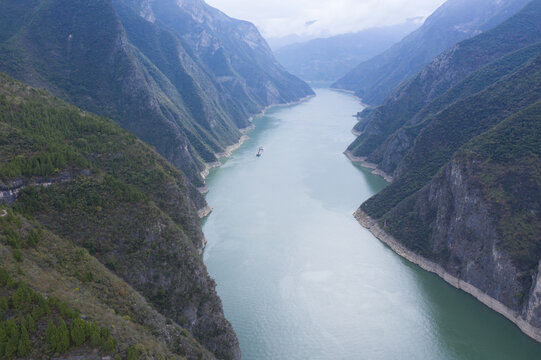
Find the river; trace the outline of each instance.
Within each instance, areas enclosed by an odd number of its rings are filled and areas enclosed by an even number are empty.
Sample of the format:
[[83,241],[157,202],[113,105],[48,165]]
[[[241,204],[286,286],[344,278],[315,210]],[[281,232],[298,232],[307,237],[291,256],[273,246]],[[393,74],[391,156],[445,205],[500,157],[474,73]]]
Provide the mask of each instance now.
[[[208,240],[204,260],[222,298],[225,313],[238,335],[244,360],[275,359],[352,359],[387,360],[406,359],[425,360],[446,359],[460,360],[473,359],[541,359],[541,345],[520,332],[517,327],[470,296],[452,287],[439,278],[402,259],[356,222],[352,214],[361,203],[387,185],[383,179],[352,163],[341,153],[354,138],[350,131],[355,123],[354,115],[363,107],[352,95],[327,89],[316,89],[317,96],[300,104],[272,109],[254,121],[256,126],[248,141],[207,178],[210,191],[206,200],[215,210],[204,222],[204,232]],[[255,156],[260,145],[265,149],[260,159]]]

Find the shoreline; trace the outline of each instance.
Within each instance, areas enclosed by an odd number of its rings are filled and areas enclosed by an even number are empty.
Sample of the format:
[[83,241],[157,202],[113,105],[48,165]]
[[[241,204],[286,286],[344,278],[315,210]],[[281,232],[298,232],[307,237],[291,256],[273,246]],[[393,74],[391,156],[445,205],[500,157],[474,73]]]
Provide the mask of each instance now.
[[377,165],[366,161],[366,157],[359,157],[355,156],[349,151],[345,151],[344,153],[348,158],[351,161],[355,163],[359,163],[361,166],[366,168],[371,169],[373,174],[383,177],[387,182],[392,183],[394,179],[393,178],[392,176],[384,172],[383,170],[379,169]]
[[[275,108],[284,107],[299,104],[305,101],[314,97],[316,97],[315,93],[314,95],[309,95],[302,98],[298,100],[289,102],[287,103],[277,104],[267,105],[260,113],[252,115],[248,120],[251,124],[255,118],[262,116],[264,116],[268,110]],[[241,129],[241,133],[244,129],[249,129],[248,131],[252,130],[256,127],[253,124],[243,129]]]
[[[218,159],[222,158],[231,157],[234,151],[241,147],[243,143],[249,139],[250,138],[246,135],[242,135],[238,141],[238,142],[234,144],[227,147],[226,147],[225,151],[221,153],[217,153],[216,156]],[[250,130],[245,130],[248,131]]]
[[377,239],[391,248],[396,254],[417,265],[426,271],[433,273],[437,275],[450,285],[471,295],[486,306],[502,315],[512,322],[525,334],[537,341],[541,343],[541,329],[534,327],[517,314],[517,313],[502,303],[488,295],[478,288],[450,274],[441,266],[407,249],[392,236],[384,231],[377,222],[365,213],[359,208],[354,214],[355,219],[364,227],[370,231]]
[[[298,100],[282,104],[274,104],[266,106],[259,114],[252,115],[248,120],[251,124],[248,126],[238,130],[243,134],[240,138],[238,142],[227,147],[224,152],[216,154],[217,159],[232,157],[234,151],[240,148],[250,137],[246,134],[255,129],[255,125],[252,123],[255,118],[262,116],[270,109],[277,107],[284,107],[299,104],[307,100],[316,96],[315,94],[313,95],[309,95]],[[218,168],[223,164],[219,161],[209,163],[205,163],[205,169],[199,173],[204,181],[209,175],[211,169]],[[197,213],[200,219],[207,217],[212,211],[212,207],[208,205],[205,207],[197,210]],[[196,189],[202,194],[206,194],[209,192],[209,188],[205,185]]]
[[197,213],[200,219],[204,218],[210,214],[213,210],[213,208],[208,205],[203,208],[198,210]]
[[340,92],[343,92],[348,94],[351,95],[358,100],[361,105],[365,108],[373,107],[377,107],[375,106],[369,105],[363,102],[362,98],[358,97],[360,96],[355,95],[355,91],[337,88],[329,87],[329,89]]

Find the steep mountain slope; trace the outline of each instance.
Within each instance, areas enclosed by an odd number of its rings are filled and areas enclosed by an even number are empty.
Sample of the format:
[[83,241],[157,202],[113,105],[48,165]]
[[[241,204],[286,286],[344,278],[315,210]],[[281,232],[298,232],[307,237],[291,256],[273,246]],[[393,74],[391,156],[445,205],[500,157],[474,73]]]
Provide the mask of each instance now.
[[[98,260],[139,293],[138,297],[159,312],[133,310],[128,314],[137,324],[149,317],[147,326],[154,326],[150,318],[167,316],[172,324],[183,326],[207,349],[220,359],[240,359],[239,345],[231,326],[224,317],[220,300],[215,291],[215,285],[208,275],[200,257],[204,241],[195,207],[189,197],[191,189],[182,174],[152,149],[108,120],[95,116],[73,107],[45,93],[19,83],[4,75],[0,75],[0,180],[0,201],[13,204],[13,210],[47,230],[50,248],[61,247],[62,238],[69,242],[71,248],[80,247],[88,250],[90,258]],[[183,356],[185,346],[175,350],[175,343],[183,344],[181,330],[158,330],[160,342],[166,342],[169,351]],[[47,272],[60,271],[74,272],[69,263],[62,262],[63,268],[57,269],[54,264],[40,259],[39,254],[30,254],[37,266]],[[19,244],[8,243],[17,251]],[[208,353],[199,346],[197,353]],[[81,271],[76,278],[86,279]],[[75,293],[65,294],[67,300]],[[59,291],[53,287],[50,291]]]
[[[7,299],[7,306],[0,309],[0,357],[5,358],[21,358],[46,359],[61,356],[68,358],[82,357],[93,360],[112,355],[116,358],[129,358],[128,354],[135,354],[137,358],[156,359],[165,357],[175,359],[216,359],[213,355],[201,346],[187,331],[159,313],[143,297],[94,258],[84,249],[43,229],[38,228],[30,221],[10,211],[5,217],[0,217],[0,248],[2,265],[0,269],[0,299]],[[66,323],[68,330],[61,342],[47,336],[49,324],[60,325],[60,319]],[[20,351],[18,345],[14,356],[9,344],[19,336],[19,343],[23,342],[23,325],[28,333],[26,351]],[[16,325],[18,332],[3,333],[1,329],[12,328]],[[14,236],[19,242],[13,242]]]
[[[235,99],[239,99],[242,104],[248,104],[252,101],[258,113],[264,106],[292,101],[313,94],[307,85],[284,70],[274,58],[271,50],[254,25],[248,22],[230,18],[218,10],[211,7],[201,0],[164,0],[160,1],[142,1],[143,7],[149,9],[153,12],[156,22],[161,23],[183,39],[198,57],[217,78],[219,82]],[[255,110],[248,108],[251,112]]]
[[362,98],[365,103],[379,105],[391,92],[396,86],[416,73],[429,63],[441,52],[460,41],[479,34],[499,24],[514,14],[526,4],[529,0],[482,0],[478,1],[456,0],[448,0],[428,18],[420,28],[383,53],[359,65],[353,70],[335,83],[334,87],[355,91],[356,95]]
[[[389,120],[365,124],[368,137],[376,149],[369,157],[393,172],[394,180],[387,188],[362,204],[356,215],[361,223],[368,227],[396,251],[427,269],[435,272],[454,285],[472,294],[516,323],[525,332],[541,342],[541,278],[539,266],[541,258],[541,176],[541,27],[541,1],[535,0],[515,16],[493,30],[461,43],[446,51],[414,78],[393,93],[394,98],[370,114],[383,115]],[[368,149],[369,143],[360,141],[356,145]],[[388,137],[376,135],[372,129],[378,129]]]
[[[271,104],[296,100],[312,93],[308,86],[284,71],[275,61],[260,36],[251,25],[230,19],[216,10],[209,10],[204,25],[216,18],[215,23],[228,23],[231,28],[209,27],[203,31],[186,20],[199,17],[201,9],[211,9],[205,4],[196,0],[179,3],[163,1],[159,2],[98,0],[93,2],[79,1],[45,1],[0,2],[0,23],[8,24],[0,36],[0,70],[32,85],[48,89],[56,95],[86,110],[111,118],[153,146],[187,176],[196,187],[204,185],[199,173],[204,167],[204,163],[216,161],[216,156],[240,138],[239,128],[249,126],[249,116]],[[202,38],[201,43],[209,43],[208,56],[203,56],[196,42],[186,41],[190,36]],[[220,71],[226,71],[228,62],[242,67],[249,62],[246,72],[239,71],[215,75]],[[165,13],[163,21],[154,19],[154,6]],[[187,25],[184,32],[177,31],[171,24]],[[226,39],[220,42],[209,42],[211,38]],[[216,63],[209,63],[213,56]]]
[[404,24],[386,27],[369,29],[356,33],[346,34],[324,38],[320,38],[301,43],[297,43],[282,47],[274,52],[277,59],[288,71],[304,80],[311,81],[335,81],[342,77],[362,61],[367,60],[386,50],[405,36],[419,27],[413,20]]
[[[470,293],[517,324],[523,331],[541,342],[541,202],[541,102],[537,102],[526,109],[507,119],[489,131],[473,139],[456,152],[452,160],[446,164],[428,184],[387,213],[378,226],[361,212],[357,213],[359,220],[392,246],[397,251],[427,269],[435,272],[454,285]],[[394,239],[381,232],[382,229]]]
[[[433,116],[451,104],[475,93],[495,82],[503,75],[511,72],[528,61],[537,53],[536,42],[541,41],[541,2],[535,0],[510,19],[492,30],[458,44],[445,51],[414,77],[397,88],[385,101],[383,105],[361,114],[362,119],[355,127],[355,131],[363,133],[347,148],[354,156],[367,157],[369,161],[377,164],[387,173],[392,174],[400,162],[410,149],[416,137]],[[478,73],[475,72],[487,64],[491,64]]]

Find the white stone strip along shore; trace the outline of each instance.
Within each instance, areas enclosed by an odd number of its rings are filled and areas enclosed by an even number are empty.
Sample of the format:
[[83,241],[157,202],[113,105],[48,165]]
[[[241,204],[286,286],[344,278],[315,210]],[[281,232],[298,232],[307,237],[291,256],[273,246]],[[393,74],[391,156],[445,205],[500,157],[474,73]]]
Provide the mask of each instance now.
[[[385,232],[374,219],[370,217],[359,208],[354,214],[355,217],[360,224],[367,229],[377,238],[382,242],[390,247],[394,252],[425,270],[436,274],[449,284],[468,293],[493,310],[501,314],[510,320],[520,328],[523,332],[537,341],[541,342],[541,329],[534,327],[520,316],[514,311],[469,283],[465,282],[446,272],[444,268],[437,264],[407,249],[393,237]],[[540,292],[541,288],[541,277],[538,275],[532,292]]]
[[349,151],[345,151],[344,154],[353,162],[360,163],[360,165],[366,168],[371,169],[373,174],[383,177],[387,182],[393,182],[393,177],[380,169],[379,169],[377,165],[366,161],[366,157],[359,157],[355,156]]

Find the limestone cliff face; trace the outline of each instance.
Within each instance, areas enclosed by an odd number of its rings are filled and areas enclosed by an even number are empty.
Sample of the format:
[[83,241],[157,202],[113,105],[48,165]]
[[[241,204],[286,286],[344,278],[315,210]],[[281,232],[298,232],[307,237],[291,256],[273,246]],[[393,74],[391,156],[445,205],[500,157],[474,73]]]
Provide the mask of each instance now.
[[504,120],[489,130],[475,137],[456,151],[454,155],[425,186],[404,199],[377,220],[367,220],[367,216],[359,216],[360,220],[398,253],[428,270],[436,273],[453,285],[470,293],[489,306],[512,320],[527,334],[541,342],[541,285],[540,274],[541,252],[541,164],[541,100]]
[[421,222],[431,230],[428,248],[425,253],[427,258],[436,261],[452,275],[478,288],[491,297],[520,314],[524,304],[523,294],[529,294],[529,287],[523,283],[532,283],[524,280],[522,272],[513,264],[511,257],[500,246],[501,240],[496,230],[497,219],[493,217],[495,210],[484,199],[480,189],[471,179],[467,171],[472,165],[453,161],[425,188],[416,196],[414,208]]
[[[541,257],[533,268],[527,271],[506,248],[504,240],[498,226],[498,210],[491,201],[487,200],[482,189],[472,173],[478,171],[478,164],[456,160],[450,163],[426,186],[414,196],[389,213],[384,220],[378,223],[359,210],[356,214],[357,219],[397,253],[427,270],[437,274],[452,285],[469,293],[494,310],[504,315],[518,326],[528,335],[541,342]],[[396,224],[397,213],[410,212],[410,220]],[[413,228],[417,228],[415,239],[407,235]]]

